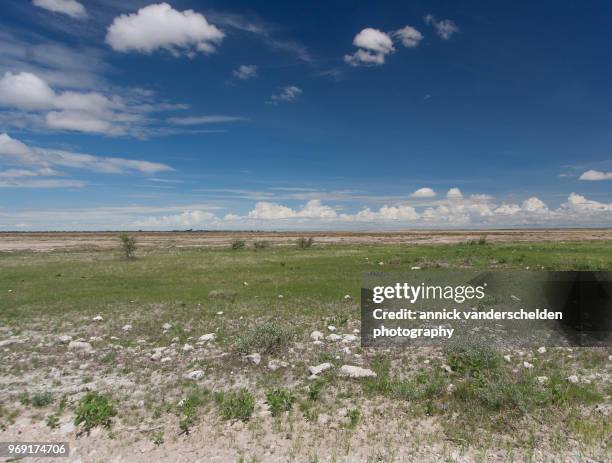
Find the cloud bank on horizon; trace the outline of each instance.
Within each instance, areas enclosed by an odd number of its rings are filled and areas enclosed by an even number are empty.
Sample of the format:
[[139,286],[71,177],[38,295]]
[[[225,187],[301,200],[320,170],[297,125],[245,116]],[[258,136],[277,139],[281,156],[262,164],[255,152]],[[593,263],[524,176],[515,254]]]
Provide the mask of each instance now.
[[[109,2],[79,0],[33,0],[16,6],[0,22],[0,125],[0,230],[132,228],[137,229],[359,229],[574,226],[612,226],[612,159],[609,154],[612,137],[604,122],[612,93],[597,77],[612,74],[612,66],[594,52],[608,40],[608,31],[577,26],[575,43],[562,52],[550,45],[567,33],[562,25],[575,15],[575,5],[555,9],[553,22],[545,5],[534,7],[529,18],[509,8],[494,9],[485,3],[436,13],[411,4],[372,16],[361,5],[360,18],[377,17],[369,23],[350,17],[322,32],[321,18],[306,11],[296,17],[294,5],[264,5],[255,14],[248,2],[235,1],[230,11],[207,10],[196,2]],[[553,71],[573,59],[580,70],[562,76]],[[328,25],[334,24],[334,11],[329,10]],[[593,5],[593,14],[606,14]]]

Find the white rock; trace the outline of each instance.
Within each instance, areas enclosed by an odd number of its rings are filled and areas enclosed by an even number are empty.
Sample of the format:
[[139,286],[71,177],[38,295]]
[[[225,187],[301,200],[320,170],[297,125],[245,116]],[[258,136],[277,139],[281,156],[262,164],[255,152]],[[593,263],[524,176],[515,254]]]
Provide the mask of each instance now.
[[340,335],[333,333],[329,335],[325,338],[329,341],[336,342],[342,339],[342,338]]
[[377,263],[379,264],[377,265],[383,266],[384,264],[385,263],[381,261]]
[[205,342],[214,341],[216,338],[216,334],[214,333],[207,333],[209,334],[205,334],[199,337],[198,341],[201,342]]
[[187,343],[182,347],[182,351],[184,352],[188,352],[193,350],[194,348],[193,346]]
[[256,365],[259,365],[261,361],[261,355],[258,353],[253,353],[246,356],[246,358],[251,362]]
[[280,368],[285,368],[289,366],[287,362],[274,359],[273,359],[268,362],[267,368],[272,371],[276,371]]
[[162,329],[165,330],[170,330],[172,327],[173,326],[169,323],[165,323],[162,325]]
[[441,367],[443,371],[444,371],[448,373],[452,373],[452,369],[449,365],[443,364]]
[[539,376],[538,375],[537,380],[540,385],[546,384],[548,381],[550,379],[546,376]]
[[197,380],[201,379],[204,375],[204,372],[201,370],[194,370],[186,375],[186,376],[188,379]]
[[318,331],[312,331],[310,335],[310,339],[313,341],[320,341],[322,338],[323,340],[324,335],[322,332]]
[[347,376],[351,378],[358,378],[375,377],[377,376],[375,372],[371,370],[356,366],[348,365],[343,365],[339,371],[339,376]]
[[313,341],[313,343],[311,344],[316,345],[323,345],[324,343],[323,341],[317,340],[318,341]]
[[0,341],[0,347],[5,347],[10,345],[16,342],[15,339],[8,339],[6,340]]
[[534,365],[526,361],[523,362],[523,367],[527,369],[531,369],[534,368]]
[[162,355],[162,352],[160,351],[155,351],[150,357],[150,359],[155,361],[161,359]]
[[447,385],[446,390],[447,394],[451,394],[456,390],[456,386],[453,384],[451,383]]
[[309,366],[308,368],[309,372],[313,375],[318,375],[332,368],[332,364],[327,362],[314,366]]
[[103,321],[103,317],[101,315],[97,315],[92,318],[93,321]]
[[344,297],[344,300],[350,300],[353,298],[348,294],[347,293]]
[[411,270],[419,270],[422,268],[419,266],[415,266],[411,267]]
[[165,363],[173,361],[171,357],[163,357],[160,361],[161,363]]
[[542,346],[538,348],[538,353],[543,354],[547,352],[546,347]]
[[511,361],[511,356],[509,355],[504,355],[503,357],[506,362],[510,363]]
[[72,340],[72,336],[68,335],[61,335],[57,338],[60,343],[67,344]]
[[328,330],[332,332],[336,331],[337,328],[335,326],[331,325],[330,324],[327,328]]
[[90,343],[82,341],[71,341],[68,346],[69,349],[74,350],[80,350],[88,352],[92,350],[92,347]]
[[215,314],[218,315],[223,315],[224,312],[223,311],[219,311]]
[[350,334],[344,334],[343,337],[343,342],[354,342],[358,340],[358,338],[356,335]]
[[125,332],[130,331],[132,329],[132,325],[131,324],[127,324],[123,326],[122,329]]
[[63,435],[68,435],[74,432],[75,430],[75,426],[72,420],[67,422],[62,424],[59,429],[59,433]]
[[244,281],[243,284],[243,286],[246,286],[244,287],[248,286],[248,282]]
[[356,334],[360,334],[360,330],[356,328],[357,329],[353,329],[353,333]]
[[348,355],[351,354],[351,351],[349,347],[347,346],[342,349],[342,352]]
[[425,364],[429,364],[430,362],[430,360],[428,359],[426,359],[422,362]]
[[573,384],[577,384],[579,381],[579,379],[577,375],[572,375],[566,378],[567,380],[568,381]]

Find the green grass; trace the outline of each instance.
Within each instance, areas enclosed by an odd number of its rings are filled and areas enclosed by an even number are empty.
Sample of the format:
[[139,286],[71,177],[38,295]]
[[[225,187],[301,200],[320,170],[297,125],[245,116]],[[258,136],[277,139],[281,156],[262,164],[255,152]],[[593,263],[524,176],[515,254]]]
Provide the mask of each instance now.
[[[43,309],[45,314],[69,317],[74,312],[92,314],[129,303],[171,305],[178,309],[192,312],[197,303],[206,304],[206,310],[200,310],[198,315],[205,317],[230,307],[233,315],[245,315],[246,308],[250,317],[262,316],[272,310],[278,316],[294,313],[294,309],[308,307],[313,314],[329,314],[328,305],[338,303],[346,293],[358,299],[362,273],[368,271],[402,271],[416,265],[426,268],[439,266],[489,268],[494,265],[500,268],[523,268],[557,270],[583,268],[601,269],[612,268],[612,243],[599,241],[574,243],[513,244],[410,246],[406,245],[362,246],[314,246],[306,252],[292,247],[278,247],[261,250],[246,249],[238,253],[228,249],[141,250],[138,259],[127,261],[120,259],[120,253],[105,251],[34,253],[0,253],[0,295],[0,321],[25,320],[38,317]],[[231,297],[208,300],[210,291],[231,295]],[[377,266],[380,261],[387,264],[383,267]]]

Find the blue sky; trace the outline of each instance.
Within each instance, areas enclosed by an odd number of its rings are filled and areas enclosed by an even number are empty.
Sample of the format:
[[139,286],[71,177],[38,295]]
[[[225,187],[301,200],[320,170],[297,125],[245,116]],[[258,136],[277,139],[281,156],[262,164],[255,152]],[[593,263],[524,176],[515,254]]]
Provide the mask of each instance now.
[[0,7],[0,230],[89,229],[365,229],[560,226],[608,226],[612,224],[611,81],[609,2],[494,2],[474,1],[354,2],[188,1],[7,0]]

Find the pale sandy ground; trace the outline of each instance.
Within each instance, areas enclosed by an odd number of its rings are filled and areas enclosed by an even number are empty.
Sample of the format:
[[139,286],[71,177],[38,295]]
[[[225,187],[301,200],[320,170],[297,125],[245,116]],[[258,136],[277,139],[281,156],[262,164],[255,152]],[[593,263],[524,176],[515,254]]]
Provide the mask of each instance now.
[[[234,240],[241,239],[250,244],[254,241],[266,241],[272,244],[290,244],[300,237],[313,237],[316,243],[325,244],[455,244],[477,239],[486,235],[487,242],[555,242],[597,240],[612,240],[612,229],[543,229],[539,230],[486,230],[464,231],[415,231],[393,232],[312,232],[306,233],[292,232],[134,232],[140,247],[228,247]],[[0,232],[0,251],[21,251],[25,250],[40,251],[99,248],[103,249],[116,248],[118,232],[42,232],[22,233]]]

